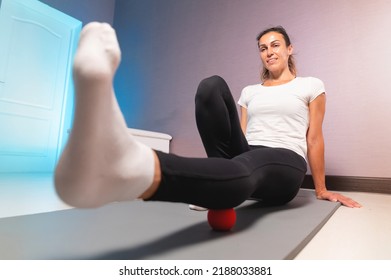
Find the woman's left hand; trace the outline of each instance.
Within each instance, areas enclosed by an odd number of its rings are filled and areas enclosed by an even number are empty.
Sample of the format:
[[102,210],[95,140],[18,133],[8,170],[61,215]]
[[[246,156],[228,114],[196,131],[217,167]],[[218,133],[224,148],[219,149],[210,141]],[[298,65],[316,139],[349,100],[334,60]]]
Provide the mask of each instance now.
[[327,200],[334,202],[339,202],[343,205],[352,208],[361,208],[362,206],[357,202],[350,198],[338,193],[334,193],[329,191],[324,191],[316,195],[318,199]]

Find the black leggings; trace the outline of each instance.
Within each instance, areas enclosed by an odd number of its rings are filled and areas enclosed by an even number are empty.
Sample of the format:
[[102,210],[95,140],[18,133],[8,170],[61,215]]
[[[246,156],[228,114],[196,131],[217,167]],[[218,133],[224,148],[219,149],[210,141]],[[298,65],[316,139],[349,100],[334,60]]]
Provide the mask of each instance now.
[[249,146],[241,129],[235,102],[226,83],[221,77],[214,76],[201,81],[196,94],[196,119],[199,132],[207,154],[209,158],[188,158],[156,151],[160,162],[162,173],[162,180],[157,191],[149,200],[180,202],[198,205],[211,209],[222,209],[235,207],[250,198],[255,198],[269,205],[279,205],[287,203],[295,197],[299,190],[307,170],[307,164],[303,157],[294,152],[287,149],[258,146]]

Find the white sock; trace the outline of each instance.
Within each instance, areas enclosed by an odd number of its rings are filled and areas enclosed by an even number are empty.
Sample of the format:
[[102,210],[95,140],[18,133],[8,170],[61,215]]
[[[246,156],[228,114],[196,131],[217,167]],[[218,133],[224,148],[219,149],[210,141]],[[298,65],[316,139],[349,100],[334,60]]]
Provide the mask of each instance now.
[[74,63],[74,74],[76,97],[76,103],[74,123],[69,140],[56,168],[55,185],[58,193],[65,202],[76,207],[96,207],[115,201],[120,201],[136,199],[151,186],[154,176],[154,153],[152,149],[138,142],[129,133],[124,119],[117,102],[112,85],[113,78],[120,61],[120,51],[114,30],[108,24],[92,23],[85,26],[82,31],[79,44]]
[[133,200],[138,198],[152,185],[155,171],[154,166],[154,154],[151,148],[139,142],[135,142],[135,145],[132,149],[132,158],[125,165],[126,168],[123,169],[123,177],[126,178],[123,190],[123,194],[120,195],[118,201],[129,200]]

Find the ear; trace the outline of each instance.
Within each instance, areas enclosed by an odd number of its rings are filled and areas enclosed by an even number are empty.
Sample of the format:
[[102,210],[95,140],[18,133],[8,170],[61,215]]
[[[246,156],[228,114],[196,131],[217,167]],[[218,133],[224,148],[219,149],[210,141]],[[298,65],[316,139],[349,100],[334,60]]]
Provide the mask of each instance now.
[[293,54],[293,46],[291,45],[289,46],[288,47],[288,54],[291,55]]

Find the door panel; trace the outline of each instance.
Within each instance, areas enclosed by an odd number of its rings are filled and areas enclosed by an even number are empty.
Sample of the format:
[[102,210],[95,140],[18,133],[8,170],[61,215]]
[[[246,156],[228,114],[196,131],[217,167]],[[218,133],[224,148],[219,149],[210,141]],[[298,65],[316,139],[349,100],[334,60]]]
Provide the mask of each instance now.
[[81,27],[81,22],[58,11],[36,0],[2,0],[0,15],[0,66],[0,172],[52,172],[54,168],[60,152],[66,142],[67,132],[70,128],[73,102],[73,89],[71,75],[71,63]]

